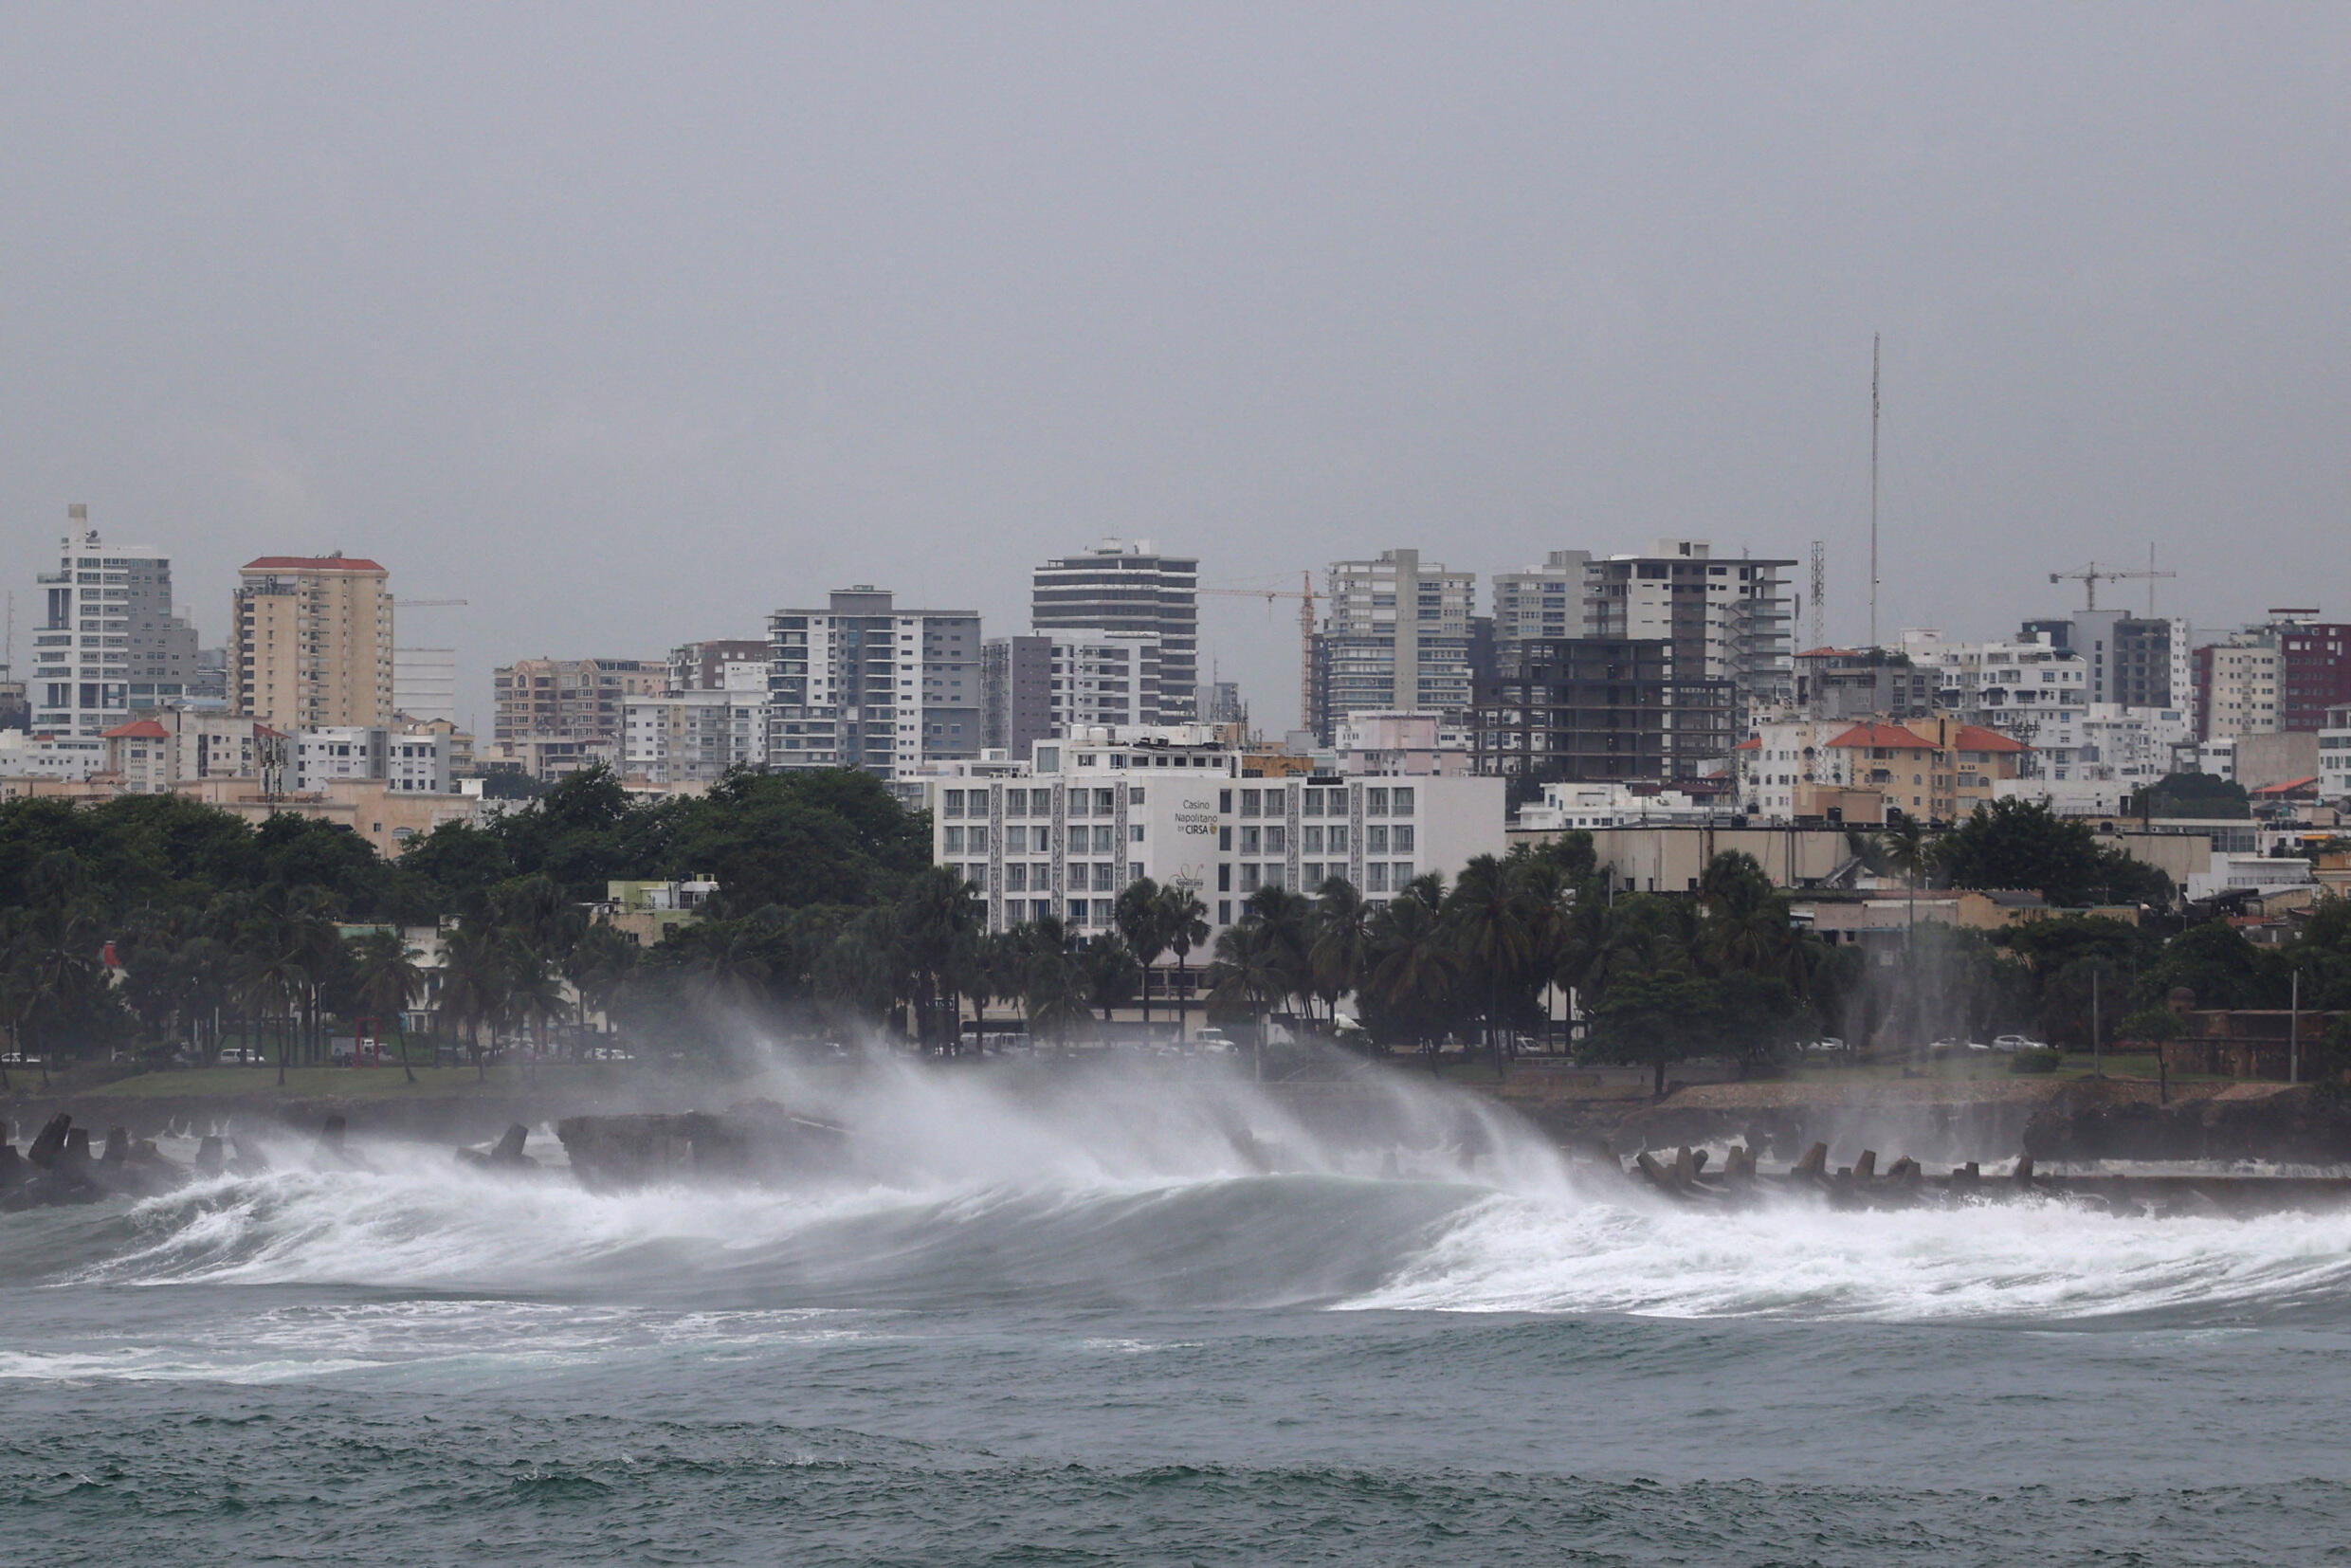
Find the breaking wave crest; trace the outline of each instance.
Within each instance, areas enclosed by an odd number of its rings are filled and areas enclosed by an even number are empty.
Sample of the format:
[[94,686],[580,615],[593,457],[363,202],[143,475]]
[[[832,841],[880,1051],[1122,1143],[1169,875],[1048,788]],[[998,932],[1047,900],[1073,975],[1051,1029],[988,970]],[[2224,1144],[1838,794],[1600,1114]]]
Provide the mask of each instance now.
[[1530,1131],[1479,1103],[1400,1083],[1319,1127],[1314,1111],[1230,1084],[1083,1089],[1026,1100],[965,1080],[909,1074],[881,1079],[832,1105],[869,1143],[858,1180],[783,1189],[683,1186],[592,1194],[563,1178],[502,1180],[418,1147],[367,1147],[367,1171],[309,1171],[301,1146],[279,1147],[275,1174],[217,1179],[128,1208],[9,1216],[19,1265],[50,1283],[307,1285],[629,1304],[684,1311],[1281,1306],[1435,1311],[2031,1322],[2153,1313],[2199,1322],[2332,1309],[2351,1301],[2351,1212],[2281,1214],[2253,1219],[2119,1217],[2053,1200],[1894,1212],[1832,1212],[1795,1203],[1728,1213],[1673,1208],[1598,1169],[1573,1169]]

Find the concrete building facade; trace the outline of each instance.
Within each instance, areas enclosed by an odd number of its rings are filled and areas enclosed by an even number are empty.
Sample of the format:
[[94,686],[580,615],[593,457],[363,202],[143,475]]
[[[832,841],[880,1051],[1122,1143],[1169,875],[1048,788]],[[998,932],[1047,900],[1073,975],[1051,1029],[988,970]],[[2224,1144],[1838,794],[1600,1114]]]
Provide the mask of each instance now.
[[779,610],[770,619],[768,766],[778,770],[855,767],[887,779],[937,761],[977,757],[982,741],[980,617],[975,611],[899,610],[890,592],[860,585],[832,593],[826,608]]
[[1794,560],[1716,557],[1707,539],[1660,538],[1649,556],[1620,555],[1592,561],[1588,567],[1584,635],[1613,640],[1661,639],[1673,644],[1676,672],[1685,678],[1729,681],[1737,702],[1734,726],[1744,727],[1755,708],[1791,704],[1795,698],[1793,607],[1783,575]]
[[35,626],[25,700],[33,730],[96,739],[136,713],[181,700],[197,673],[196,630],[173,610],[171,560],[153,545],[108,545],[88,522],[86,505],[68,507],[69,532],[61,538],[58,571],[38,574],[36,586],[45,613]]
[[1328,608],[1313,646],[1312,709],[1307,724],[1326,745],[1334,737],[1338,720],[1350,712],[1416,710],[1466,716],[1477,701],[1472,649],[1475,575],[1422,560],[1416,549],[1393,549],[1374,559],[1333,562],[1328,573]]
[[959,868],[985,903],[991,931],[1054,915],[1084,934],[1110,928],[1118,892],[1140,876],[1187,888],[1202,900],[1217,931],[1235,922],[1250,894],[1270,885],[1311,892],[1330,876],[1344,878],[1380,903],[1427,871],[1452,876],[1475,854],[1501,853],[1504,843],[1503,781],[1477,777],[1429,777],[1404,782],[1316,775],[1257,779],[1243,775],[1243,753],[1221,741],[1207,725],[1113,734],[1088,733],[1037,744],[1029,761],[958,763],[922,779],[922,802],[933,813],[935,861]]
[[373,560],[336,554],[318,557],[264,556],[244,565],[232,605],[231,677],[235,711],[289,733],[307,728],[386,725],[394,711],[394,612],[385,568]]
[[1047,561],[1032,574],[1030,626],[1035,632],[1093,630],[1157,639],[1157,670],[1138,696],[1143,723],[1165,725],[1193,720],[1198,682],[1198,559],[1161,553],[1149,538],[1128,542],[1114,538],[1073,555]]
[[667,688],[668,667],[665,662],[624,658],[558,659],[544,657],[520,660],[493,671],[494,711],[493,740],[517,744],[524,740],[618,742],[624,720],[624,705],[629,698],[657,695]]
[[1665,639],[1570,638],[1497,642],[1497,672],[1481,685],[1473,727],[1480,773],[1539,780],[1589,782],[1691,779],[1729,754],[1734,740],[1735,688],[1727,679],[1681,678],[1674,644]]
[[628,698],[624,703],[621,772],[658,784],[709,783],[724,775],[730,769],[763,769],[767,758],[767,705],[764,692],[718,689],[698,689]]

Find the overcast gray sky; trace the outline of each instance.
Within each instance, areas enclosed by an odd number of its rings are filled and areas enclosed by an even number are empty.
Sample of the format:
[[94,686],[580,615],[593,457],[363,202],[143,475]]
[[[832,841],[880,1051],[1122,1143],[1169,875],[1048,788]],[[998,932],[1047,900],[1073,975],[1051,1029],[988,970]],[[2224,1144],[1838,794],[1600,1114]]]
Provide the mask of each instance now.
[[[1019,629],[1033,561],[1111,533],[1196,549],[1209,582],[1267,581],[1400,543],[1482,574],[1566,546],[1625,551],[1668,532],[1785,556],[1829,541],[1832,638],[1864,630],[1869,334],[1886,337],[1885,624],[1986,636],[2074,601],[2045,575],[2094,556],[2178,568],[2159,603],[2214,626],[2294,601],[2350,617],[2351,10],[2342,6],[1759,8],[1377,6],[40,6],[0,8],[0,506],[24,650],[32,581],[75,500],[114,536],[168,547],[207,643],[222,638],[235,565],[262,552],[371,553],[405,595],[471,599],[404,624],[401,641],[457,644],[463,706],[486,724],[488,666],[532,653],[655,655],[689,637],[759,634],[767,611],[859,580]],[[1292,609],[1223,600],[1204,611],[1204,647],[1278,728],[1296,708]]]

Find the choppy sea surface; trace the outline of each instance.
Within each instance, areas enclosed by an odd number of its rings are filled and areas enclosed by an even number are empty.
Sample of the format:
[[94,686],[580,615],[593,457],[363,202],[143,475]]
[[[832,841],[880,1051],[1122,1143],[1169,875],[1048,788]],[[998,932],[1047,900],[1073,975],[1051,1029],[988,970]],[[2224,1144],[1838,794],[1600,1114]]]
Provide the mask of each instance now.
[[855,1178],[783,1192],[685,1187],[616,1195],[489,1176],[425,1148],[369,1147],[366,1171],[314,1171],[290,1140],[268,1175],[222,1177],[150,1201],[0,1216],[0,1529],[11,1560],[55,1563],[1539,1564],[2284,1564],[2351,1560],[2351,1216],[2124,1218],[2057,1201],[1910,1213],[1690,1212],[1563,1162],[1508,1123],[1402,1085],[1378,1140],[1332,1143],[1241,1091],[1035,1105],[908,1078],[855,1107],[883,1155]]

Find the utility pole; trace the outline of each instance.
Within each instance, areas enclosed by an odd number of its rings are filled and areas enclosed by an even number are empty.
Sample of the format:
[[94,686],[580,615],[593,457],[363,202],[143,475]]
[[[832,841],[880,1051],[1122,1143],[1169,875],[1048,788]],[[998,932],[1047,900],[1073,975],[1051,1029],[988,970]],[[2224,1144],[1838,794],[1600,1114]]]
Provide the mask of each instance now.
[[1873,333],[1872,344],[1869,523],[1869,644],[1872,648],[1879,647],[1878,594],[1880,580],[1879,555],[1879,512],[1880,341],[1879,334]]
[[2300,974],[2297,967],[2291,975],[2291,998],[2289,1015],[2289,1085],[2299,1085],[2299,1006]]
[[2093,1078],[2103,1079],[2100,1007],[2101,994],[2100,987],[2101,970],[2092,968],[2092,1021]]

